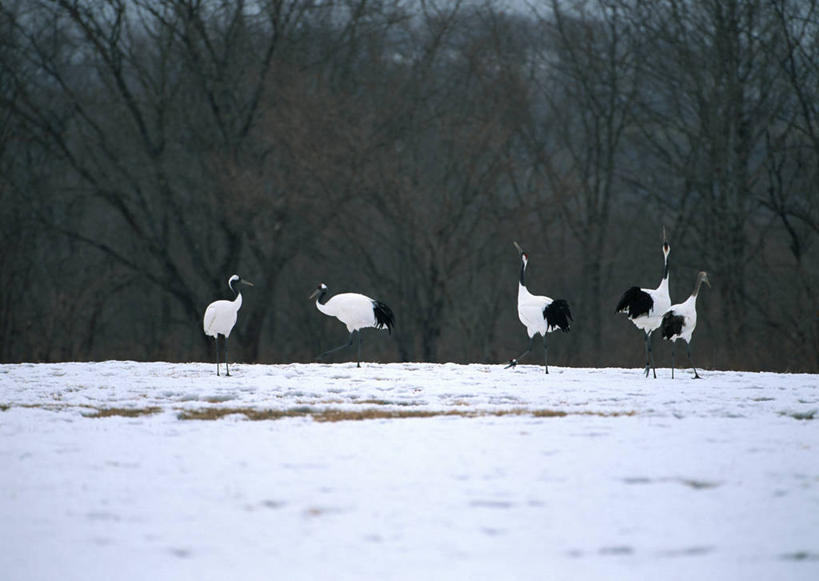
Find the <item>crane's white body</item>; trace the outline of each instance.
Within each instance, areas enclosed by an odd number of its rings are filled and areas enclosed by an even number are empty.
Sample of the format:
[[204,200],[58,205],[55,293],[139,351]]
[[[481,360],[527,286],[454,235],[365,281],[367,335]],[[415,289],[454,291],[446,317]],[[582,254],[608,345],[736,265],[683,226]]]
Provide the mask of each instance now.
[[660,326],[663,316],[671,306],[668,277],[662,279],[660,285],[655,289],[640,289],[651,297],[653,305],[647,314],[639,315],[631,320],[635,326],[647,333],[654,331]]
[[664,257],[664,264],[663,275],[659,286],[655,289],[647,289],[634,286],[626,290],[617,305],[616,312],[626,313],[635,326],[644,332],[644,339],[646,355],[646,362],[645,373],[647,378],[650,369],[656,378],[651,345],[651,334],[662,325],[663,317],[671,305],[669,290],[669,266],[668,259],[670,252],[670,246],[665,235],[665,228],[663,228],[663,242],[662,249]]
[[681,332],[670,337],[669,340],[674,341],[681,339],[690,344],[690,342],[697,323],[696,300],[696,295],[691,295],[687,300],[682,303],[670,306],[668,312],[675,316],[682,316],[683,320]]
[[218,300],[211,303],[206,309],[203,320],[203,328],[206,335],[216,338],[220,334],[227,338],[230,334],[237,320],[238,312],[242,304],[242,296],[239,292],[233,300]]
[[316,307],[324,314],[338,318],[345,325],[350,333],[363,328],[377,326],[377,320],[374,313],[374,300],[362,294],[356,293],[341,293],[333,296],[323,304],[316,299]]
[[690,354],[690,342],[697,323],[696,301],[702,282],[711,285],[706,272],[702,271],[698,273],[694,289],[688,299],[682,303],[671,306],[662,319],[661,330],[663,338],[672,342],[672,379],[674,375],[674,344],[679,339],[683,339],[686,343],[686,348],[689,360],[694,371],[694,379],[699,377]]
[[360,368],[361,329],[369,327],[380,329],[386,328],[390,334],[392,327],[395,323],[395,318],[390,308],[385,304],[359,293],[341,293],[325,300],[327,292],[327,286],[323,283],[310,295],[311,299],[317,296],[316,303],[317,309],[326,315],[335,317],[345,325],[350,335],[348,343],[322,353],[318,356],[319,360],[329,354],[352,345],[354,335],[358,333],[358,349],[356,365]]
[[671,306],[671,302],[669,290],[669,268],[668,259],[670,252],[670,246],[665,239],[662,248],[664,259],[663,277],[656,289],[632,287],[625,292],[618,305],[618,312],[626,313],[635,326],[643,331],[648,335],[660,327],[664,315]]
[[533,338],[537,334],[545,335],[548,332],[553,331],[556,327],[548,327],[544,314],[546,307],[552,303],[554,299],[544,296],[532,295],[523,284],[519,284],[518,299],[518,311],[519,319],[526,328],[529,338]]

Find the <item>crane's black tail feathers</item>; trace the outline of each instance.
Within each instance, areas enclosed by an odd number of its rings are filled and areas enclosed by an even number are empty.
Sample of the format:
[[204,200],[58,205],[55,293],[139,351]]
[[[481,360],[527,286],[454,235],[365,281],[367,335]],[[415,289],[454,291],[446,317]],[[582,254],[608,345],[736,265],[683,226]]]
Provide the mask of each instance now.
[[653,302],[650,296],[639,287],[634,286],[625,291],[617,305],[616,312],[627,312],[629,318],[633,319],[643,315],[647,315],[653,306]]
[[556,299],[544,308],[543,314],[547,324],[547,329],[551,330],[556,327],[565,332],[570,331],[570,323],[573,319],[568,302],[563,299]]
[[682,330],[684,321],[684,317],[676,314],[672,311],[668,311],[663,317],[661,324],[662,337],[667,340],[671,339],[673,337],[682,333]]
[[389,333],[391,334],[391,330],[395,323],[395,318],[393,313],[387,305],[374,299],[373,304],[374,313],[376,320],[376,328],[380,329],[387,328]]

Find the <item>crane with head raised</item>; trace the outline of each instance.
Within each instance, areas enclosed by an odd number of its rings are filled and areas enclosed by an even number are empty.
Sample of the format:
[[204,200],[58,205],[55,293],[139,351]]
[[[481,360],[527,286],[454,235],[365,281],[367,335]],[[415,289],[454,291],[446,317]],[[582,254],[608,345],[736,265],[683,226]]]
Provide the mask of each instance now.
[[642,288],[634,286],[624,292],[616,307],[616,312],[626,313],[635,326],[644,332],[646,359],[645,374],[647,378],[651,368],[656,379],[651,342],[651,333],[660,326],[663,315],[671,305],[669,290],[669,263],[670,245],[666,236],[665,228],[663,226],[663,238],[662,249],[664,257],[663,275],[659,286],[655,289]]
[[528,262],[528,255],[517,242],[513,242],[520,255],[521,264],[517,303],[519,319],[526,328],[529,338],[528,348],[516,358],[511,359],[506,368],[515,367],[521,359],[531,351],[535,334],[541,334],[543,338],[545,371],[548,375],[548,357],[547,334],[557,329],[567,333],[570,329],[572,317],[568,302],[564,299],[555,299],[545,296],[534,295],[529,292],[525,280],[525,273]]

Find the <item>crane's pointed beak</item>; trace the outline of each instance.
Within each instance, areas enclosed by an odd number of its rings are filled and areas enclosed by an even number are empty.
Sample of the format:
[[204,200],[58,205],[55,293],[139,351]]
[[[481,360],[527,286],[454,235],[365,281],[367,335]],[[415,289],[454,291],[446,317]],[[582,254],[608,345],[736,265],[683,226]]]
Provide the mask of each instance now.
[[316,289],[309,295],[308,300],[311,300],[319,294],[321,289]]
[[663,243],[665,244],[667,243],[667,239],[666,228],[663,224],[662,234],[663,232]]
[[239,282],[245,285],[250,286],[255,286],[252,282],[242,279],[241,278]]
[[520,245],[515,241],[513,241],[513,244],[520,254],[523,254],[524,252]]

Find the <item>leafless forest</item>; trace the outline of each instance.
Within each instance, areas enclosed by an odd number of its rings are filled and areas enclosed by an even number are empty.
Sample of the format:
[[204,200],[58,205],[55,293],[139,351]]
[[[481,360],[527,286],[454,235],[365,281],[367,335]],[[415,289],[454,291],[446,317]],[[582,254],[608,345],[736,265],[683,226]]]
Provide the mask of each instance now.
[[[714,286],[701,292],[692,349],[698,366],[709,368],[819,371],[819,8],[816,0],[578,0],[507,3],[415,0],[0,0],[0,362],[98,359],[211,360],[214,348],[201,331],[202,311],[215,298],[232,298],[226,279],[235,272],[252,281],[230,341],[232,359],[248,362],[307,361],[348,337],[342,324],[319,313],[306,296],[322,281],[334,292],[359,291],[390,304],[397,318],[396,333],[364,332],[363,357],[376,361],[505,362],[528,342],[516,311],[519,260],[515,239],[529,252],[528,282],[531,292],[569,300],[575,319],[571,333],[549,335],[551,365],[643,366],[643,335],[613,308],[628,286],[656,287],[662,275],[661,229],[665,224],[671,245],[671,298],[680,303],[691,292],[698,270],[707,270]],[[670,346],[655,338],[656,363],[669,365]]]

